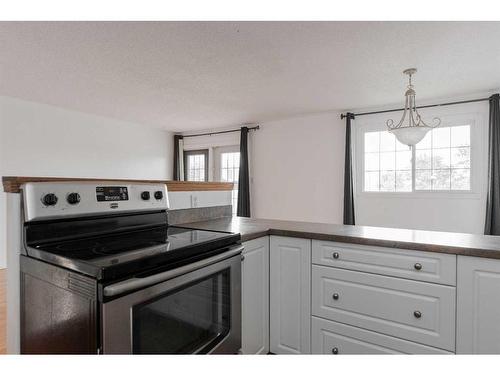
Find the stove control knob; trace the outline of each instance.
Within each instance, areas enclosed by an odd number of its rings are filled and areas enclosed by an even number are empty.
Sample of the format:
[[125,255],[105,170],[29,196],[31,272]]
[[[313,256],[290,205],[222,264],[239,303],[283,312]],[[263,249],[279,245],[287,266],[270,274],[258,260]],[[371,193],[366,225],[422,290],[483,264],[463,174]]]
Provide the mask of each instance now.
[[42,203],[46,206],[53,206],[57,203],[58,199],[56,195],[52,193],[47,193],[49,194],[44,195],[42,199]]
[[143,191],[141,194],[141,199],[144,200],[149,200],[150,198],[150,192],[148,191]]
[[72,205],[77,204],[80,202],[80,197],[79,193],[73,192],[74,193],[70,193],[67,197],[67,202]]
[[159,200],[163,199],[163,192],[161,191],[156,191],[154,194],[155,199]]

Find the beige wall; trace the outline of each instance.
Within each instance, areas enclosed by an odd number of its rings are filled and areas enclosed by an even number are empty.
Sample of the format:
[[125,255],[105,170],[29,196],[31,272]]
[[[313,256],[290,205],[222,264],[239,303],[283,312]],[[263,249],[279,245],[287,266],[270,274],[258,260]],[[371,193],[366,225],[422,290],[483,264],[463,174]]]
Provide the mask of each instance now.
[[345,122],[340,120],[340,113],[324,113],[259,124],[261,129],[251,134],[251,179],[252,217],[263,218],[332,223],[342,223],[342,217],[345,128]]

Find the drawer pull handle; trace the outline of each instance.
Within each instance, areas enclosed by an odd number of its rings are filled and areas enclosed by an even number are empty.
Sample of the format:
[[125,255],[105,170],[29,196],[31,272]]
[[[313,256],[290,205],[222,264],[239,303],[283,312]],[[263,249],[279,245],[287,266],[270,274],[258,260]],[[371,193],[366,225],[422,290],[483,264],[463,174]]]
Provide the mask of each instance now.
[[420,263],[416,263],[415,262],[414,267],[416,270],[420,270],[422,269],[422,265]]
[[245,256],[243,255],[241,255],[241,261],[244,261],[245,260]]
[[414,314],[415,318],[420,319],[422,317],[422,313],[419,311],[414,311]]
[[332,354],[337,355],[339,352],[338,348],[336,347],[335,346],[332,350]]
[[334,293],[332,296],[332,297],[334,300],[338,300],[339,298],[339,294],[338,293]]
[[339,257],[339,253],[338,252],[334,252],[333,255],[333,257],[334,259],[338,259]]

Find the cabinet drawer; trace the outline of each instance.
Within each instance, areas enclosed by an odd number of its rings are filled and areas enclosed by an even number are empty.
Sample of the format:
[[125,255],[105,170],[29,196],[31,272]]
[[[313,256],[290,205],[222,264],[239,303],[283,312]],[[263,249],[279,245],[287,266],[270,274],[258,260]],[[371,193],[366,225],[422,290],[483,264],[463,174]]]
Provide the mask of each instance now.
[[451,351],[455,351],[455,288],[446,286],[401,279],[328,267],[313,265],[312,270],[312,307],[313,315],[428,345],[445,349]]
[[312,354],[454,354],[447,351],[404,340],[336,322],[326,320],[320,318],[312,317],[312,343],[311,341]]
[[456,285],[456,255],[446,254],[389,248],[373,246],[357,245],[325,241],[318,241],[314,240],[312,246],[312,259],[314,264],[329,266],[410,279],[450,285]]

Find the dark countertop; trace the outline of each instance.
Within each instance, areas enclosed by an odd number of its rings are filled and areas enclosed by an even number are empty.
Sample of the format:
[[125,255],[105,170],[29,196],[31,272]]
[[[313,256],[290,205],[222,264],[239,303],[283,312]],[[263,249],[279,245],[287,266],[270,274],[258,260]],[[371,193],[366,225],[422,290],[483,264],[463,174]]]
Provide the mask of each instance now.
[[500,236],[493,236],[447,232],[427,231],[363,226],[357,226],[289,221],[232,217],[211,220],[177,225],[182,227],[218,231],[240,233],[243,242],[268,235],[275,235],[333,241],[414,250],[435,252],[500,259]]

